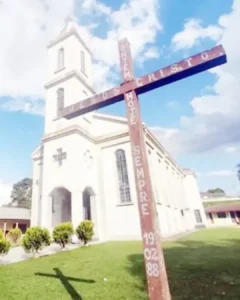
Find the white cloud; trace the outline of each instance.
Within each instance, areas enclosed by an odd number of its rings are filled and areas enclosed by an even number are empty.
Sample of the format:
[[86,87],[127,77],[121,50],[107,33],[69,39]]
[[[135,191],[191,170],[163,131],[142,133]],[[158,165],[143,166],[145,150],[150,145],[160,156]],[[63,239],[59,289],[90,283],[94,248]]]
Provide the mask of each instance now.
[[180,130],[176,128],[165,128],[158,126],[152,126],[154,127],[150,127],[150,129],[160,142],[173,156],[178,155],[181,151],[177,141],[177,138],[179,135]]
[[159,50],[158,48],[154,47],[147,49],[145,53],[145,58],[159,58],[160,55]]
[[[101,38],[96,36],[92,36],[92,50],[94,54],[94,57],[97,62],[97,66],[94,70],[94,77],[97,90],[101,91],[113,84],[116,78],[118,78],[115,71],[118,71],[119,61],[118,46],[117,41],[125,36],[130,42],[132,55],[135,62],[143,63],[147,60],[154,59],[159,57],[159,52],[154,45],[158,31],[162,29],[157,17],[158,7],[158,0],[153,0],[149,1],[145,0],[130,0],[130,1],[123,3],[118,10],[112,10],[108,17],[109,30],[107,31],[106,38]],[[106,80],[104,85],[97,79],[100,78],[98,71]]]
[[4,182],[1,179],[0,181],[0,206],[2,205],[10,202],[10,197],[12,189],[12,185],[9,184]]
[[240,144],[240,90],[240,39],[238,27],[235,25],[239,23],[240,15],[240,1],[235,0],[232,8],[232,12],[227,15],[221,16],[218,22],[223,31],[222,38],[216,42],[223,44],[227,54],[228,60],[227,64],[217,68],[212,69],[211,73],[216,76],[216,81],[212,88],[207,90],[203,96],[194,98],[190,104],[193,110],[193,117],[182,116],[180,120],[180,127],[171,138],[170,152],[173,150],[182,153],[209,151],[216,148],[222,148],[234,145],[239,146]]
[[28,1],[8,0],[2,0],[0,6],[0,40],[2,41],[0,49],[0,96],[8,96],[12,98],[8,104],[4,103],[2,108],[8,109],[27,110],[23,99],[26,97],[26,102],[34,106],[39,104],[39,98],[44,96],[44,86],[47,68],[47,52],[46,45],[62,28],[64,19],[68,14],[72,13],[74,0],[62,0],[57,2],[53,0],[47,0],[43,1],[35,0]]
[[231,170],[219,170],[215,171],[211,171],[202,173],[201,172],[197,172],[197,176],[202,177],[221,177],[236,176],[236,172],[235,172]]
[[80,10],[82,10],[84,14],[90,14],[94,13],[99,14],[105,14],[109,15],[111,12],[111,8],[100,2],[96,0],[79,0],[75,2],[77,2],[77,6],[79,3],[80,7]]
[[227,148],[226,146],[224,150],[225,152],[230,154],[239,152],[239,148],[232,146],[228,146]]
[[219,40],[222,34],[222,28],[218,26],[214,25],[210,25],[206,27],[202,27],[202,21],[198,19],[190,19],[185,22],[183,31],[176,33],[172,39],[172,43],[175,50],[186,49],[187,49],[191,48],[197,44],[201,41],[208,38],[215,41]]
[[0,108],[5,110],[12,111],[25,111],[23,112],[39,115],[44,115],[45,109],[44,110],[45,104],[43,100],[43,99],[32,97],[17,97],[2,101]]
[[[97,91],[110,87],[117,78],[119,59],[118,55],[117,40],[123,37],[127,37],[131,43],[133,58],[142,63],[147,60],[157,58],[159,54],[158,50],[154,46],[157,34],[162,28],[157,16],[159,0],[126,0],[118,9],[114,9],[98,0],[63,0],[59,1],[51,0],[40,1],[36,0],[27,1],[9,0],[2,0],[0,6],[0,40],[4,41],[0,48],[0,97],[7,96],[11,98],[7,101],[0,103],[0,108],[10,110],[21,110],[26,112],[43,113],[44,105],[43,101],[44,95],[44,86],[46,78],[47,64],[47,43],[56,37],[63,27],[65,16],[76,13],[81,23],[82,19],[87,20],[85,24],[81,24],[80,29],[83,39],[87,40],[91,45],[95,60],[94,67],[94,77]],[[97,26],[104,22],[108,28],[104,37],[95,36],[93,33]]]
[[170,108],[174,108],[178,107],[179,103],[176,101],[169,101],[168,103],[167,101],[167,106]]

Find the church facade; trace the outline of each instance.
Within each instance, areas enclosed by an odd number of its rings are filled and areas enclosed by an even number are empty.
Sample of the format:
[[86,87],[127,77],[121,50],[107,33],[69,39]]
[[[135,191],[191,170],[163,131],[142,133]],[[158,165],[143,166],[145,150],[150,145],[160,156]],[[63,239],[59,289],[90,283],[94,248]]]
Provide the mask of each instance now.
[[[60,118],[62,108],[94,95],[92,72],[92,53],[79,34],[78,27],[74,22],[69,21],[57,38],[48,45],[48,76],[46,86],[46,105],[44,134],[41,144],[33,153],[33,188],[31,218],[31,226],[39,225],[52,230],[57,224],[68,221],[76,228],[82,220],[91,219],[94,223],[94,238],[101,240],[137,239],[141,237],[140,225],[133,167],[127,122],[126,118],[94,112],[68,120]],[[152,185],[154,193],[162,236],[166,237],[196,228],[205,226],[206,220],[195,175],[192,171],[181,168],[144,124],[145,140],[149,161]]]

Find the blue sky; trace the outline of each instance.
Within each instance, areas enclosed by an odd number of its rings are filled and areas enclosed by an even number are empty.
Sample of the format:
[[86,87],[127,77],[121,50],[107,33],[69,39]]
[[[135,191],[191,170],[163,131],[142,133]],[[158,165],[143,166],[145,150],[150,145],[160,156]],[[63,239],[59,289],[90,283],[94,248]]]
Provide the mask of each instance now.
[[[45,99],[43,89],[47,64],[46,51],[46,43],[56,36],[63,26],[66,14],[74,13],[78,19],[86,38],[92,37],[95,60],[95,83],[97,90],[101,86],[108,86],[119,82],[118,58],[116,54],[110,62],[104,50],[111,41],[115,41],[112,36],[122,37],[127,35],[131,43],[135,65],[135,72],[137,76],[145,74],[212,47],[222,42],[228,54],[228,64],[211,72],[206,72],[148,93],[140,97],[142,118],[182,166],[194,169],[197,173],[201,191],[211,188],[220,187],[233,194],[240,191],[236,175],[236,164],[240,162],[239,153],[240,136],[237,132],[240,117],[237,100],[240,95],[239,87],[236,83],[240,74],[240,55],[237,50],[240,40],[234,21],[240,18],[240,1],[226,0],[219,5],[219,0],[176,1],[170,0],[117,0],[113,1],[105,0],[100,1],[84,0],[63,0],[60,5],[51,0],[40,1],[34,0],[26,7],[15,0],[14,12],[8,1],[3,0],[0,9],[0,25],[9,29],[7,33],[0,32],[0,38],[6,42],[0,53],[1,86],[0,91],[0,201],[4,201],[12,184],[26,176],[32,176],[31,152],[38,146],[43,134],[44,117],[42,113]],[[100,111],[120,115],[125,115],[124,102],[100,110]],[[104,70],[104,76],[100,76],[100,67]],[[105,79],[104,84],[100,81],[100,77]],[[118,50],[113,47],[112,51]]]

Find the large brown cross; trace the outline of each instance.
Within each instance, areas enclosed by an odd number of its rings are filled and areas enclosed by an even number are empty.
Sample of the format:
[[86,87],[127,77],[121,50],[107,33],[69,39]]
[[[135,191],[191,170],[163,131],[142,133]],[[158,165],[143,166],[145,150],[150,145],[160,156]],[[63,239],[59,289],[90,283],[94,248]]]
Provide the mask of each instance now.
[[139,212],[144,252],[144,258],[146,270],[149,300],[169,300],[171,299],[161,242],[157,212],[150,180],[150,176],[142,123],[138,98],[138,95],[173,82],[225,63],[227,60],[225,52],[221,45],[172,65],[136,79],[134,77],[132,60],[129,43],[127,39],[123,39],[119,41],[119,47],[121,71],[123,80],[122,84],[111,89],[64,108],[61,117],[69,119],[120,101],[125,99],[128,121],[129,131],[134,167]]

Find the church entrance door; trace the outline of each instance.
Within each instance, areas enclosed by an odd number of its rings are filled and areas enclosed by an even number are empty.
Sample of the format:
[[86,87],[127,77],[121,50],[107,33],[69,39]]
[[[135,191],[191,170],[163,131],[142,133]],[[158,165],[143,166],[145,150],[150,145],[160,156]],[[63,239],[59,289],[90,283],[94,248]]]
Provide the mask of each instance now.
[[83,192],[83,220],[92,220],[91,201],[91,197],[92,195],[91,191],[92,189],[87,187]]
[[52,227],[54,227],[59,224],[65,222],[70,222],[72,221],[71,214],[71,192],[70,192],[66,189],[62,187],[58,187],[60,188],[55,188],[51,194],[52,198]]
[[94,239],[98,239],[98,229],[97,210],[96,195],[91,187],[86,187],[83,192],[82,197],[82,202],[83,220],[91,220],[94,224]]

